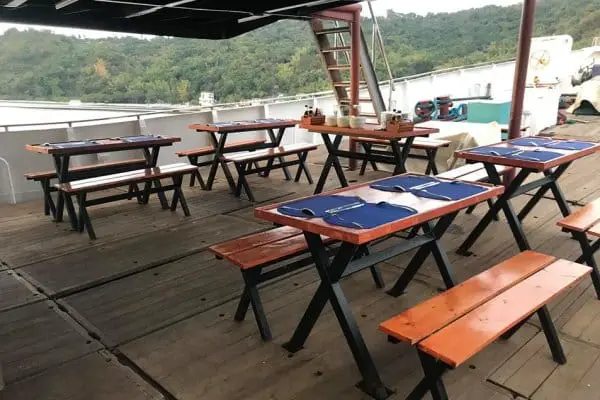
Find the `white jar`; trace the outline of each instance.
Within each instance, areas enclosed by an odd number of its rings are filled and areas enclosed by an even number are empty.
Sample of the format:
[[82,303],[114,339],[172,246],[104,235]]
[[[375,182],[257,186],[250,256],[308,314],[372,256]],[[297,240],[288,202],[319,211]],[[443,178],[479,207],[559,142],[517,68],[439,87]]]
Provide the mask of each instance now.
[[341,115],[337,117],[337,126],[340,127],[349,127],[349,118],[350,117]]

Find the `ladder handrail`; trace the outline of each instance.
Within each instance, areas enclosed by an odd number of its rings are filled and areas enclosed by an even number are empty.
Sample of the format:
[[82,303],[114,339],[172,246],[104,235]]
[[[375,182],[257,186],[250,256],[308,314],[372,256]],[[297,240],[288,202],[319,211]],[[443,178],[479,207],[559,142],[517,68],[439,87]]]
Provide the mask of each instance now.
[[[372,20],[373,26],[373,33],[377,40],[384,63],[388,74],[388,78],[390,83],[390,87],[388,103],[388,109],[392,109],[392,100],[393,96],[392,93],[395,89],[393,73],[390,66],[389,60],[386,53],[380,27],[376,16],[373,9],[371,0],[368,0],[367,2]],[[373,57],[372,58],[375,62],[375,47],[372,50]]]

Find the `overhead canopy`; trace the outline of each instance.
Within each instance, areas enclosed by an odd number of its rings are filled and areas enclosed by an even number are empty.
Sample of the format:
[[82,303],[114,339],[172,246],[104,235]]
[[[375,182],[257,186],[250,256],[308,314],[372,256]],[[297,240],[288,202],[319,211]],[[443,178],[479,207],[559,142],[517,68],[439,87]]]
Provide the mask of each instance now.
[[288,18],[307,19],[315,12],[360,2],[356,0],[199,0],[42,0],[0,0],[0,21],[18,23],[102,30],[120,32],[194,38],[220,39],[233,37],[279,20]]

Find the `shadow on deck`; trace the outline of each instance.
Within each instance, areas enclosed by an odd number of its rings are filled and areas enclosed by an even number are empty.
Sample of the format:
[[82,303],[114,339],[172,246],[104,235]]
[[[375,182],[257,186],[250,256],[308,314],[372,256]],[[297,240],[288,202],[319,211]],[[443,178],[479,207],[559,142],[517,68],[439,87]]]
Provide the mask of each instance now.
[[[0,399],[204,399],[362,399],[366,397],[354,386],[360,376],[331,310],[327,308],[308,341],[305,349],[291,356],[281,346],[291,334],[317,286],[317,275],[311,268],[270,284],[261,291],[274,336],[273,342],[261,342],[252,315],[239,324],[232,317],[242,286],[240,272],[225,261],[217,261],[206,250],[210,245],[271,227],[253,218],[254,204],[231,197],[222,178],[211,193],[189,188],[185,189],[193,217],[162,211],[156,201],[145,207],[127,201],[90,210],[99,239],[91,244],[85,235],[69,232],[68,223],[55,224],[42,215],[42,202],[0,207],[0,357],[7,386],[0,394]],[[542,399],[600,399],[600,304],[595,298],[588,279],[552,303],[551,312],[559,328],[569,362],[563,367],[554,363],[534,318],[509,341],[497,341],[465,365],[448,374],[446,382],[451,399],[468,400],[525,398]],[[392,298],[374,287],[369,272],[352,276],[342,283],[366,341],[385,382],[397,391],[390,399],[403,399],[423,375],[415,353],[408,345],[390,345],[376,327],[382,321],[435,294],[443,285],[436,268],[429,262],[402,298]],[[444,241],[458,279],[463,280],[519,252],[505,222],[495,223],[476,245],[474,257],[460,257],[453,252],[487,209],[481,206],[471,215],[460,214]],[[554,225],[561,214],[553,201],[545,199],[523,224],[534,249],[573,261],[579,254],[579,245]],[[577,162],[560,182],[573,208],[600,197],[599,154]],[[260,203],[280,201],[312,193],[312,185],[284,182],[278,173],[268,179],[250,178]],[[558,136],[600,140],[600,125],[596,119],[589,124],[556,129]],[[404,267],[410,254],[381,264],[386,283],[393,283]],[[349,172],[349,179],[362,181],[387,175],[370,171],[364,178]],[[310,163],[314,175],[318,175],[322,153]],[[411,171],[424,171],[423,163],[411,163]],[[527,198],[519,198],[514,204],[523,204]]]

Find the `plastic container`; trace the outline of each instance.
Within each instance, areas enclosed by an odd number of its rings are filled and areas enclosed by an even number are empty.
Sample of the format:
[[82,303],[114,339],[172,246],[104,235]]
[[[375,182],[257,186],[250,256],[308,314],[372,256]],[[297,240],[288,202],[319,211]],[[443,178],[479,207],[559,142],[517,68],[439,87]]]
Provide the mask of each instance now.
[[496,122],[500,124],[508,124],[510,117],[511,102],[486,101],[468,102],[468,111],[467,122],[485,123]]

